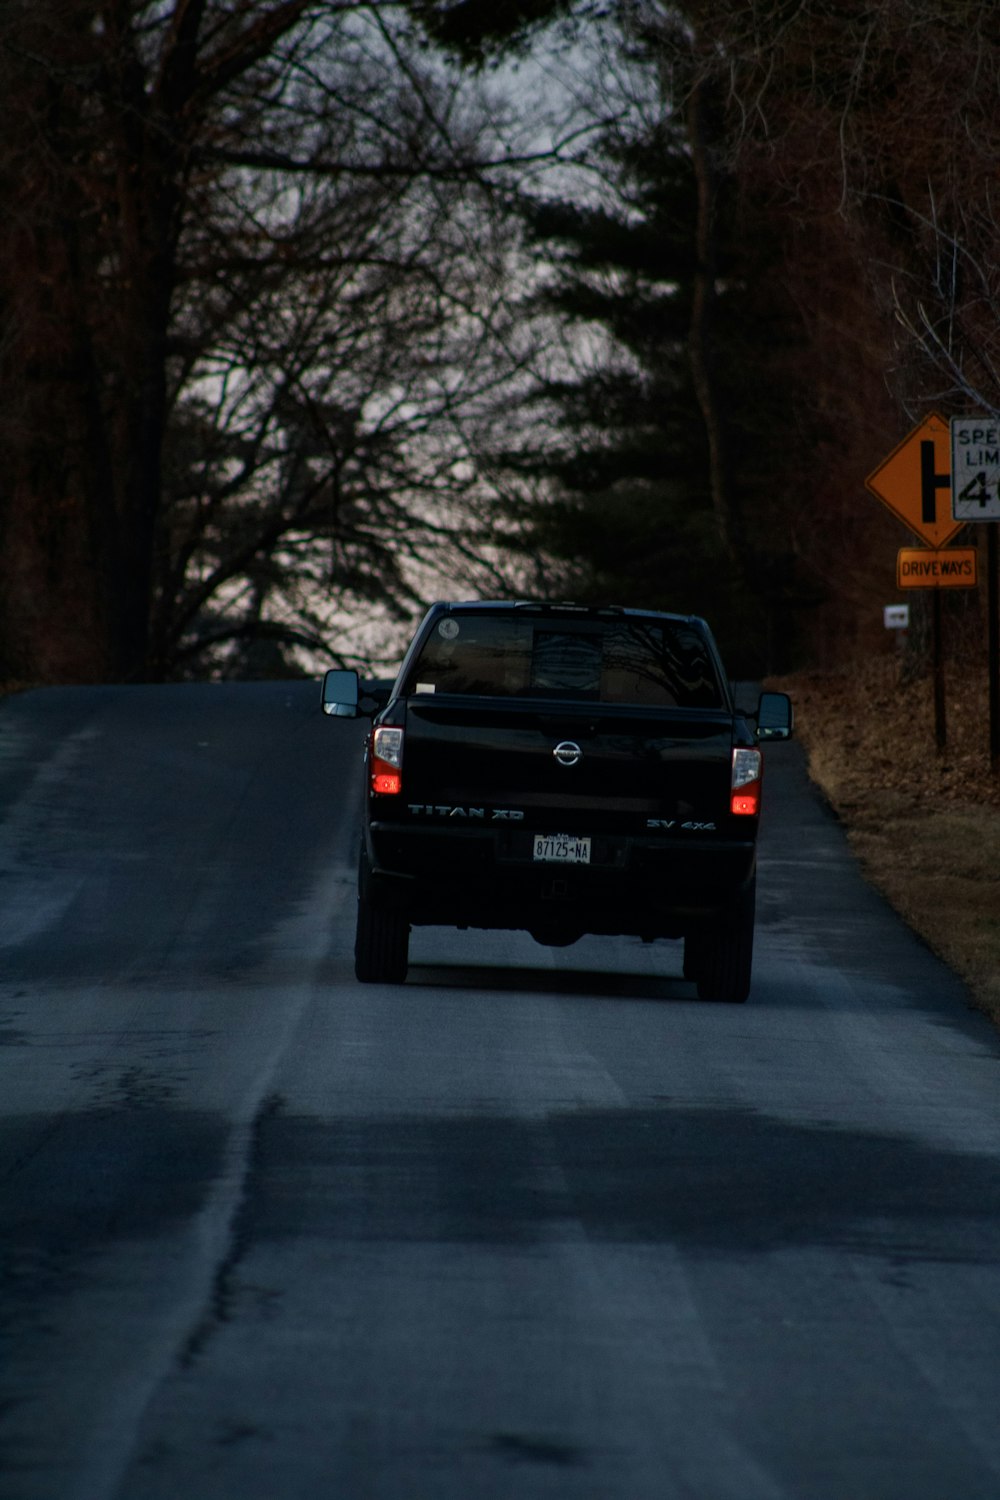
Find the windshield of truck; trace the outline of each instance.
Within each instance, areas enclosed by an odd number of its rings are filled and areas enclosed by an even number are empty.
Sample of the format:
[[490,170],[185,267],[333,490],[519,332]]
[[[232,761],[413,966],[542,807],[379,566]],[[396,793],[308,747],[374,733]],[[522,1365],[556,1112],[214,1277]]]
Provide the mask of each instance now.
[[500,615],[452,612],[437,621],[404,685],[405,692],[578,700],[601,703],[664,707],[723,708],[724,695],[713,658],[700,631],[685,622],[626,617],[607,619],[534,616],[511,612]]

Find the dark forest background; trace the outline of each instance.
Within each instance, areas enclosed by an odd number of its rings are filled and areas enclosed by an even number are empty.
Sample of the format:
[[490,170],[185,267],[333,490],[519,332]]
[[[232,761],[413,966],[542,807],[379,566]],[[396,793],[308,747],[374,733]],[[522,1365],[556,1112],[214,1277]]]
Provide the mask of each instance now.
[[[511,593],[646,605],[707,615],[735,674],[839,666],[889,648],[881,607],[895,601],[895,552],[910,536],[864,489],[864,478],[925,414],[995,413],[1000,405],[998,214],[1000,51],[992,5],[962,0],[717,0],[676,4],[469,0],[338,4],[288,0],[2,0],[0,45],[0,683],[297,675],[333,662],[384,668],[430,597]],[[982,648],[983,597],[948,592],[948,650],[966,657]],[[917,653],[927,595],[912,593]]]

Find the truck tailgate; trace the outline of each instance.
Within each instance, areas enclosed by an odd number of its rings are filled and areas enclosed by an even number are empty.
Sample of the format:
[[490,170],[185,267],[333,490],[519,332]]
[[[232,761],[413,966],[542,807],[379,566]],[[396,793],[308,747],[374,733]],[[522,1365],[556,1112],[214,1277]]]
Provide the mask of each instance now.
[[628,706],[562,705],[479,698],[473,706],[454,697],[411,697],[407,707],[403,806],[395,816],[409,814],[424,820],[451,816],[454,809],[505,807],[523,813],[524,826],[541,828],[564,823],[578,833],[610,826],[644,832],[650,820],[694,820],[720,828],[728,813],[733,720],[726,712],[700,709],[652,710]]

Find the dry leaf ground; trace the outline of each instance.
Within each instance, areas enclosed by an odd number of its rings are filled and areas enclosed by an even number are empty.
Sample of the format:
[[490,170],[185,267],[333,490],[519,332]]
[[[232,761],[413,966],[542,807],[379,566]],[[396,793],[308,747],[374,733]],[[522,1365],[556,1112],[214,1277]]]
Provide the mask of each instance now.
[[987,674],[984,662],[962,672],[950,665],[946,675],[947,749],[937,753],[931,678],[907,682],[900,661],[886,656],[851,674],[797,675],[772,684],[793,695],[797,735],[806,747],[810,773],[841,821],[867,875],[911,927],[967,982],[978,1005],[1000,1026],[1000,774],[990,773]]

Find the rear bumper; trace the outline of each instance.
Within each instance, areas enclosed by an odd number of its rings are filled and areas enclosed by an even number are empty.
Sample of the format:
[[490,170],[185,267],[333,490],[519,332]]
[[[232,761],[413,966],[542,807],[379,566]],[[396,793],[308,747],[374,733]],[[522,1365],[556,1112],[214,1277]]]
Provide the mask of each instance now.
[[601,834],[593,835],[590,865],[535,862],[532,857],[532,834],[523,830],[421,829],[377,821],[367,830],[366,845],[372,888],[381,900],[405,910],[413,924],[530,929],[560,925],[584,933],[678,936],[700,919],[727,906],[750,881],[755,869],[755,840],[647,838]]

